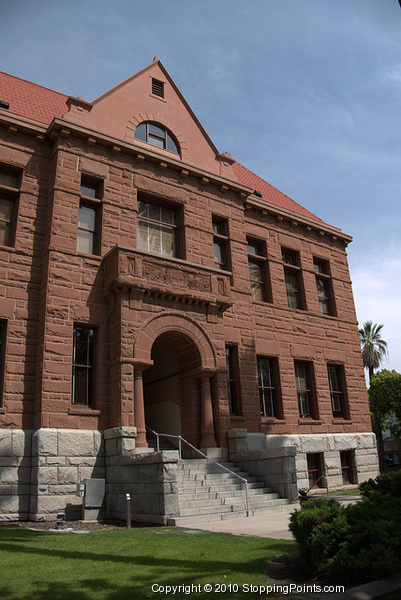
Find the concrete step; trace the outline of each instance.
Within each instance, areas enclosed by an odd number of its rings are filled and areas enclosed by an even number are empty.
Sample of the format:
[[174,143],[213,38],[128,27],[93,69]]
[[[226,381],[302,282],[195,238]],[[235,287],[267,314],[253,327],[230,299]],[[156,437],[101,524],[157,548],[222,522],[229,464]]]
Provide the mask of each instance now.
[[[228,492],[231,490],[244,490],[245,488],[243,483],[238,483],[235,481],[231,482],[226,480],[225,482],[217,482],[213,485],[211,485],[207,482],[186,483],[182,485],[179,485],[179,491],[184,494],[189,493],[197,494],[206,493]],[[262,490],[266,489],[270,492],[271,488],[265,488],[261,482],[248,484],[248,490]]]
[[[241,496],[218,498],[211,498],[211,497],[199,499],[185,500],[181,497],[179,499],[180,510],[190,508],[201,508],[207,505],[207,507],[215,507],[241,504],[241,509],[246,501],[245,494],[245,493]],[[252,507],[257,508],[267,506],[273,501],[280,499],[278,494],[273,493],[271,494],[262,494],[255,496],[248,495],[249,505]]]
[[237,517],[246,516],[246,500],[244,483],[237,475],[247,480],[248,484],[248,497],[250,514],[264,514],[259,511],[281,510],[281,507],[288,504],[288,500],[282,499],[268,487],[267,487],[255,477],[251,476],[239,467],[226,460],[221,461],[232,473],[205,459],[185,459],[179,461],[177,477],[178,489],[179,517],[171,517],[173,524],[185,524],[190,521],[201,522]]
[[[168,525],[174,525],[180,527],[185,527],[196,526],[197,523],[204,523],[223,520],[247,517],[246,511],[244,508],[243,510],[234,512],[224,512],[199,515],[172,517],[168,519]],[[255,509],[250,509],[250,517],[255,516],[269,515],[269,514],[281,512],[292,512],[294,509],[294,504],[289,503],[287,499],[282,499],[280,504],[275,504],[272,506]]]
[[[245,492],[244,488],[238,489],[231,488],[224,491],[218,491],[208,492],[208,497],[213,499],[214,498],[219,499],[229,497],[244,497]],[[254,496],[267,495],[269,496],[275,494],[275,497],[279,496],[268,488],[259,487],[261,488],[253,488],[250,495]],[[186,493],[186,489],[184,493],[180,493],[179,497],[180,501],[184,501],[199,500],[199,493]]]

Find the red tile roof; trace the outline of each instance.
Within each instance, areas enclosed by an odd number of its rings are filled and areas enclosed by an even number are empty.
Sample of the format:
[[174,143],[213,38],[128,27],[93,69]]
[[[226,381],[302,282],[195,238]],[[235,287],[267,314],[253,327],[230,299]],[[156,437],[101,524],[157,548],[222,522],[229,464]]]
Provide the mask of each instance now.
[[60,117],[69,110],[66,104],[67,96],[41,86],[4,73],[0,71],[0,100],[9,103],[9,112],[24,116],[43,123],[49,124],[55,116]]
[[[0,71],[0,100],[9,103],[9,108],[7,112],[18,114],[49,125],[54,117],[60,117],[68,111],[66,102],[69,97],[41,86],[4,73]],[[263,200],[298,214],[323,223],[323,221],[261,178],[235,161],[233,165],[234,172],[239,182],[260,192]]]
[[234,172],[237,177],[239,182],[250,187],[255,191],[261,192],[262,200],[265,200],[270,203],[317,221],[324,223],[322,220],[289,197],[249,170],[236,161],[233,165]]

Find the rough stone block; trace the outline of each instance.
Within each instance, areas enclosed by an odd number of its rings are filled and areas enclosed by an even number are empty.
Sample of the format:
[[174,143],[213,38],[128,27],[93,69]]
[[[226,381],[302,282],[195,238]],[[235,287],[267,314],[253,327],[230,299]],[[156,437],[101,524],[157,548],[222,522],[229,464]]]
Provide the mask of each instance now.
[[91,457],[95,455],[95,448],[93,431],[88,430],[58,430],[58,447],[60,456],[77,457]]
[[31,453],[32,431],[26,430],[15,430],[15,428],[12,432],[12,455],[16,457],[30,457]]
[[6,430],[2,429],[4,430],[0,430],[0,456],[3,457],[11,457],[12,455],[12,430]]
[[342,451],[355,449],[358,445],[358,440],[356,435],[339,434],[334,436],[335,438],[335,449],[338,451]]
[[48,456],[58,456],[57,431],[56,429],[39,429],[33,433],[32,440],[32,455],[41,457]]

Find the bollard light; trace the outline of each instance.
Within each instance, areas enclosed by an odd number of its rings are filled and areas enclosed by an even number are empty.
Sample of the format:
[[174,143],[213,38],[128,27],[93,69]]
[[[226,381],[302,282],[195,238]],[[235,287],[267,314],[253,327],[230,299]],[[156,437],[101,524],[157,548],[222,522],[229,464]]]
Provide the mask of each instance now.
[[62,530],[67,529],[66,522],[65,523],[66,516],[65,512],[62,508],[61,510],[57,510],[56,514],[57,524],[57,528],[58,530]]
[[127,493],[126,496],[126,526],[127,528],[131,528],[131,497],[129,493]]

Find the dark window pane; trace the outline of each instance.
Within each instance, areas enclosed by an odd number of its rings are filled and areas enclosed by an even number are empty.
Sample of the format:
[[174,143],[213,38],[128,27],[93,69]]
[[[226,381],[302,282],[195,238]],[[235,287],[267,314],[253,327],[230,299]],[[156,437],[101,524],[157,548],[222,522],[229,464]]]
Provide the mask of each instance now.
[[80,191],[81,195],[92,198],[96,198],[97,196],[97,185],[89,185],[81,184]]
[[88,366],[92,364],[93,338],[93,329],[85,328],[75,328],[74,360],[74,364],[80,365],[84,365]]
[[168,150],[177,154],[178,154],[178,149],[176,144],[170,135],[167,132],[167,150]]
[[149,123],[148,126],[149,135],[150,134],[163,138],[164,138],[165,133],[163,129],[153,124]]
[[145,142],[147,141],[147,127],[146,123],[141,123],[136,127],[135,132],[135,139],[138,139]]

